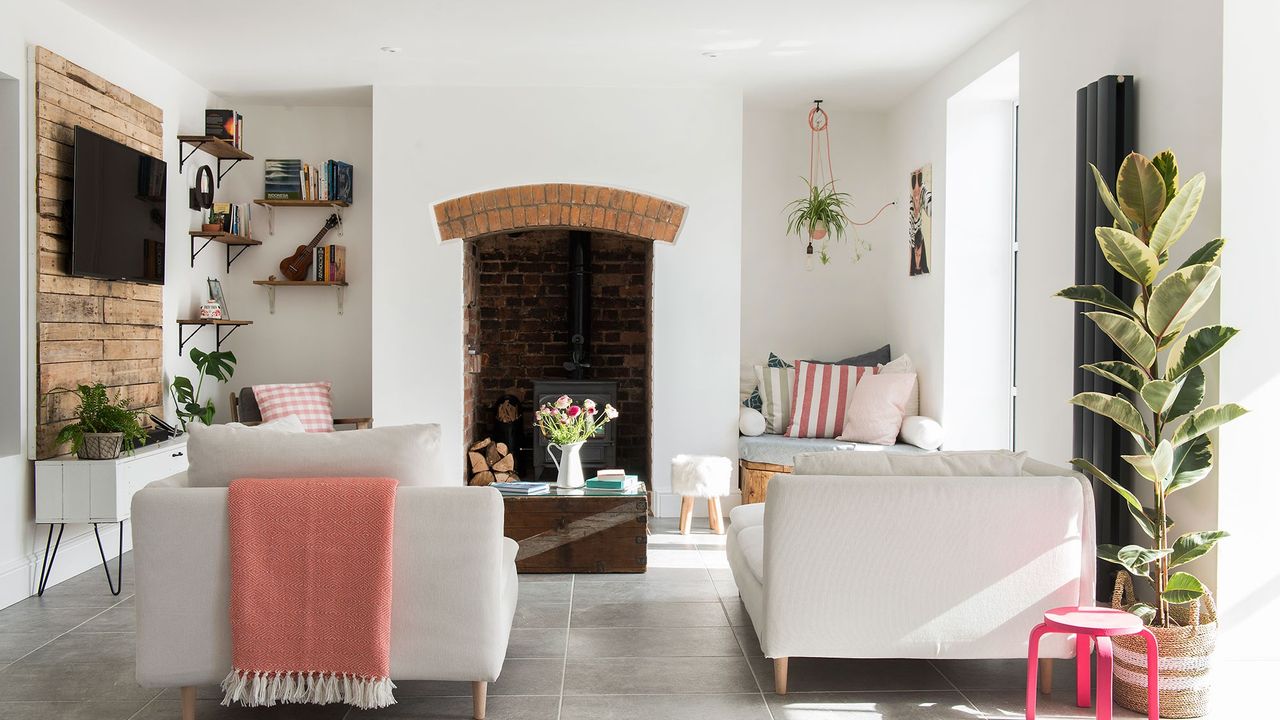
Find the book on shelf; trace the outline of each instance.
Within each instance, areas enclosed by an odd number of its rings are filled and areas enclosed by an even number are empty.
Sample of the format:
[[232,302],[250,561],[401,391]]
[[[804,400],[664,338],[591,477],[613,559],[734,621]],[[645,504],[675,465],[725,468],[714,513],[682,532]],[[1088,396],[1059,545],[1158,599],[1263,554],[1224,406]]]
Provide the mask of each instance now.
[[220,224],[223,232],[246,237],[251,237],[251,205],[247,203],[237,203],[215,202],[210,209],[208,224]]
[[537,482],[517,481],[511,482],[492,483],[491,487],[498,489],[501,492],[515,494],[531,495],[549,493],[549,483],[543,482]]
[[205,116],[205,135],[228,141],[237,149],[243,149],[243,115],[229,109],[206,109]]
[[301,159],[266,159],[264,163],[264,198],[270,199],[303,200],[301,179],[302,163]]
[[315,250],[314,271],[314,280],[321,281],[345,282],[346,269],[345,258],[345,245],[330,244],[325,246],[317,246]]

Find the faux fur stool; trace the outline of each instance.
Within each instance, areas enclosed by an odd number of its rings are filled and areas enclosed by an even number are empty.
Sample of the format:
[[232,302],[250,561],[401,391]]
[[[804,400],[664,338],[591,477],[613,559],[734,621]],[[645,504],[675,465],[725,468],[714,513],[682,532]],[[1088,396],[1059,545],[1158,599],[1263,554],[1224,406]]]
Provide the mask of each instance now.
[[710,526],[713,532],[723,534],[720,498],[729,495],[732,465],[730,458],[715,456],[679,455],[673,458],[671,474],[673,492],[681,496],[680,529],[681,534],[688,534],[690,527],[695,498],[707,498]]

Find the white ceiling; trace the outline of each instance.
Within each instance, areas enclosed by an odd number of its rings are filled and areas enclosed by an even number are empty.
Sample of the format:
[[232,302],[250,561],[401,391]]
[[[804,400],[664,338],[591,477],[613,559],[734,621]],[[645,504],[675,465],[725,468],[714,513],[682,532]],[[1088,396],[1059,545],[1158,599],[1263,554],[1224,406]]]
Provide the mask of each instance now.
[[[749,103],[801,104],[815,98],[868,108],[889,107],[1022,6],[1027,0],[662,0],[289,0],[64,0],[68,4],[113,29],[208,88],[227,97],[283,104],[368,104],[372,84],[515,86],[725,86],[742,88]],[[384,45],[403,49],[394,55],[380,50]]]

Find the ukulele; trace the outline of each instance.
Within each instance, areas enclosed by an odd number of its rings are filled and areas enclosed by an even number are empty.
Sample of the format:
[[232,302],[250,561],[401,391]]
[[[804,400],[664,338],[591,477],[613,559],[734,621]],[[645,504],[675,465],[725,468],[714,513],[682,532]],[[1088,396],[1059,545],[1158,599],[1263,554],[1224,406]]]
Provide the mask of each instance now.
[[292,281],[300,281],[307,280],[314,256],[313,251],[330,229],[338,225],[339,221],[336,214],[331,214],[324,226],[307,245],[299,245],[294,253],[280,262],[279,268],[285,278]]

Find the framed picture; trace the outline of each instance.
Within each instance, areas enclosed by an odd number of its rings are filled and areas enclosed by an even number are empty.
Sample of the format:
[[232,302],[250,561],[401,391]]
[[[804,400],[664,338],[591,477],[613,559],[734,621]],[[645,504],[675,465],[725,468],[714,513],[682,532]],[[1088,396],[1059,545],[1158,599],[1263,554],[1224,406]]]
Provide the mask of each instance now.
[[209,277],[207,281],[209,292],[209,298],[218,303],[222,310],[222,319],[230,319],[227,305],[220,280],[217,278]]
[[932,257],[931,249],[932,203],[932,169],[930,163],[912,171],[910,181],[911,192],[909,214],[909,276],[929,274]]

